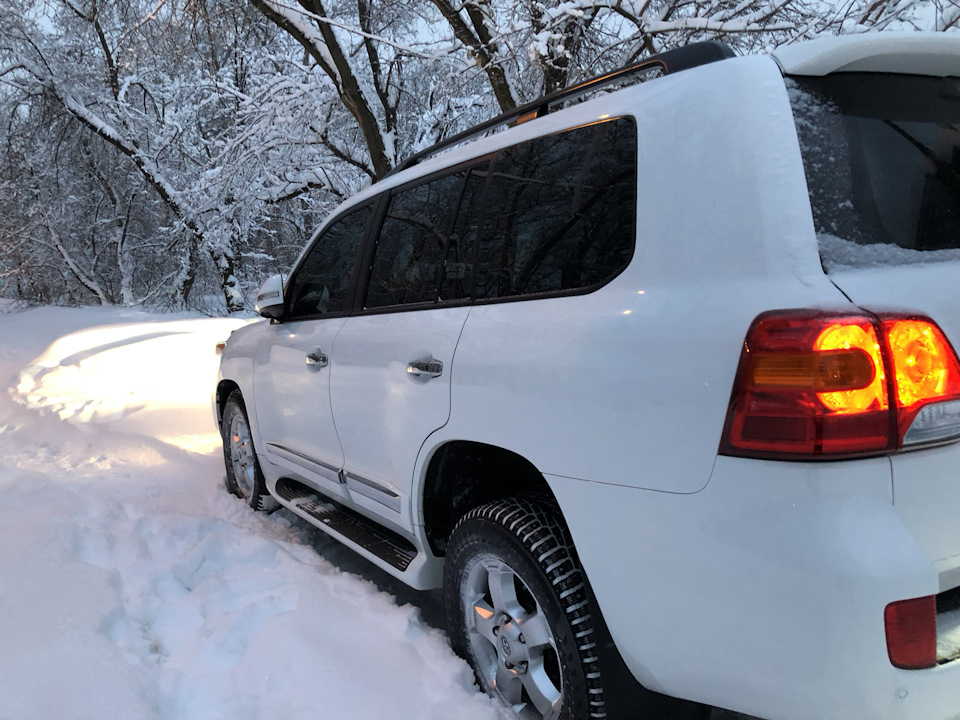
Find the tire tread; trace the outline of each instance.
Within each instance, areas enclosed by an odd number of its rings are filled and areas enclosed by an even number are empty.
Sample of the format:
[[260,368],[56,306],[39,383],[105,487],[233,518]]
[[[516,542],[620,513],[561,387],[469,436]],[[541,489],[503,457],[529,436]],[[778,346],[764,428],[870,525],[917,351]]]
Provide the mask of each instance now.
[[590,609],[587,589],[569,531],[556,510],[543,503],[522,497],[494,501],[474,508],[465,514],[454,527],[453,534],[464,524],[474,520],[485,520],[499,525],[521,542],[555,591],[560,605],[572,629],[585,680],[591,720],[601,720],[607,718],[599,656],[596,654],[597,640]]

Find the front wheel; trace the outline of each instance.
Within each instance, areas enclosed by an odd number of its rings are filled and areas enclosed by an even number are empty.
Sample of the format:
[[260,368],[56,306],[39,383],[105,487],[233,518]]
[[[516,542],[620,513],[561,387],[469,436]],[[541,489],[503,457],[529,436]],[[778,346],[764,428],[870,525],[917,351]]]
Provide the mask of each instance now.
[[225,404],[221,425],[226,475],[226,486],[229,492],[244,500],[255,510],[272,511],[278,507],[277,501],[270,495],[263,475],[256,457],[249,424],[242,396],[239,390],[233,390]]
[[454,529],[447,551],[444,575],[444,605],[453,648],[472,665],[481,687],[511,708],[520,720],[576,720],[606,717],[596,639],[585,580],[567,530],[555,512],[540,504],[523,499],[509,499],[483,505],[468,512]]

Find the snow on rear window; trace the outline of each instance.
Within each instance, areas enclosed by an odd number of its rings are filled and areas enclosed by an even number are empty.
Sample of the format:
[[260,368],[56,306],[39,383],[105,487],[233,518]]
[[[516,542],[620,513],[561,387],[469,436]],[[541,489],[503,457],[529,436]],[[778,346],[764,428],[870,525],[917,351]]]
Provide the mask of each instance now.
[[960,260],[960,98],[957,80],[857,73],[842,73],[819,78],[795,78],[786,80],[796,124],[823,264],[828,270]]
[[935,251],[919,251],[900,247],[892,244],[872,244],[864,245],[824,233],[817,233],[822,263],[828,272],[838,272],[846,270],[910,264],[931,263],[950,261],[960,262],[960,250],[954,249]]

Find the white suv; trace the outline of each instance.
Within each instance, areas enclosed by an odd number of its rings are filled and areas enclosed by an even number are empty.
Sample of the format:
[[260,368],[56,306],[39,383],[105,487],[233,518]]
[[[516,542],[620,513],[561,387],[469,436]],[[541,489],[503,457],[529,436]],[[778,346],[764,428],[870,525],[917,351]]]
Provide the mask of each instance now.
[[657,693],[768,718],[946,718],[960,715],[960,366],[960,56],[960,35],[917,34],[821,39],[764,56],[734,57],[722,44],[691,45],[589,85],[608,90],[628,74],[646,80],[549,113],[584,87],[547,98],[469,133],[513,126],[469,143],[460,136],[420,156],[341,206],[314,236],[287,280],[268,279],[257,301],[265,320],[236,332],[225,347],[216,394],[230,489],[260,509],[282,504],[416,589],[443,587],[452,644],[472,665],[480,683],[522,718],[604,718],[618,666],[643,684],[631,706],[664,701]]

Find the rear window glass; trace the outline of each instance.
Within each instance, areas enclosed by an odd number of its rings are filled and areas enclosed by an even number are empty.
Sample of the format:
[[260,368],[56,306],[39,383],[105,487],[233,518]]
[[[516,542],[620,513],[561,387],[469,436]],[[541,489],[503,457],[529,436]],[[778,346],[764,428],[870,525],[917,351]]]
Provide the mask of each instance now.
[[841,73],[819,78],[791,78],[787,83],[796,122],[823,264],[827,271],[849,268],[960,260],[960,79],[864,73]]

